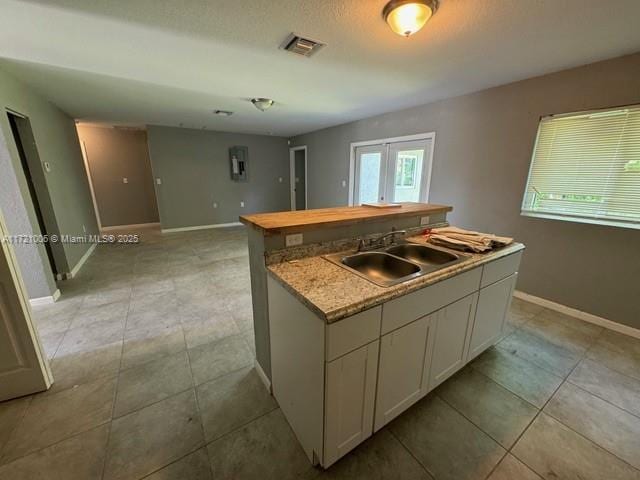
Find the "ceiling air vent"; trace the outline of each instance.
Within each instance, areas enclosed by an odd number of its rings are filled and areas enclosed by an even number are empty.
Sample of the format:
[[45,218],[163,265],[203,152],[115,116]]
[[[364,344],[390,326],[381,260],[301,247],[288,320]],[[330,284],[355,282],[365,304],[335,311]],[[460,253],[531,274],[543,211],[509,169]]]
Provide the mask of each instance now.
[[296,54],[308,57],[320,50],[325,44],[306,38],[297,35],[292,33],[286,39],[281,46],[281,48]]

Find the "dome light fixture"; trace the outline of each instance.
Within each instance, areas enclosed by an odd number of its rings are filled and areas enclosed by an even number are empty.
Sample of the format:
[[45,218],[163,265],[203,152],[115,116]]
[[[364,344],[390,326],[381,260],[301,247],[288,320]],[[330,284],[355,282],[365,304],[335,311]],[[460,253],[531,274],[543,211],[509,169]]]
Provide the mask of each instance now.
[[383,10],[383,18],[394,32],[402,36],[408,37],[421,30],[437,9],[438,5],[437,0],[392,0],[386,4]]
[[274,103],[275,102],[271,99],[265,98],[252,98],[250,101],[256,108],[263,112],[270,108]]

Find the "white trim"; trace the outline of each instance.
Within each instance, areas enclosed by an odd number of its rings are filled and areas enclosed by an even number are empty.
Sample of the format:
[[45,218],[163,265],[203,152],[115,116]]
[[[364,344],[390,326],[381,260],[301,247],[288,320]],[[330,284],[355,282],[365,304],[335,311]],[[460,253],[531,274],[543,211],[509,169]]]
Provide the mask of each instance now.
[[102,227],[100,230],[103,232],[119,230],[135,229],[140,228],[144,228],[159,227],[161,223],[157,222],[150,223],[134,224],[122,225]]
[[31,306],[38,306],[52,304],[57,301],[61,294],[60,290],[56,288],[56,291],[50,296],[41,297],[30,299],[29,302]]
[[572,222],[577,223],[591,224],[623,228],[640,229],[640,222],[631,220],[627,221],[621,220],[616,220],[604,218],[588,217],[582,217],[574,215],[565,215],[557,213],[540,212],[528,210],[521,210],[521,216],[522,216]]
[[515,290],[514,295],[515,297],[544,307],[579,319],[635,338],[640,338],[640,330],[626,325],[576,309],[539,297],[528,294],[521,291]]
[[[80,140],[81,151],[90,189],[91,196],[97,223],[99,230],[102,230],[101,220],[99,212],[92,179],[85,142]],[[79,133],[76,125],[76,133],[79,138]]]
[[356,158],[355,153],[356,147],[411,141],[422,140],[431,140],[431,144],[429,154],[429,162],[428,170],[424,171],[422,175],[426,175],[425,180],[426,190],[425,201],[428,201],[432,170],[434,160],[433,156],[434,152],[436,132],[427,132],[424,133],[395,137],[355,142],[351,142],[349,148],[349,182],[348,203],[349,207],[354,205],[355,184],[355,164]]
[[204,225],[185,227],[174,228],[164,229],[161,230],[162,233],[170,233],[188,231],[202,230],[209,229],[224,228],[231,227],[242,226],[243,224],[239,222],[233,222],[229,223],[224,223],[218,224]]
[[305,210],[308,209],[308,187],[307,183],[308,169],[308,154],[307,145],[302,146],[290,147],[289,151],[290,159],[290,198],[291,210],[296,211],[295,191],[295,152],[304,150],[305,154],[304,160],[305,166]]
[[95,249],[97,245],[96,243],[93,243],[85,253],[80,259],[75,266],[70,272],[68,276],[70,277],[68,278],[74,278],[78,273],[81,268]]
[[254,367],[259,377],[263,383],[269,393],[272,394],[272,389],[271,382],[267,376],[259,363],[256,358],[254,363]]

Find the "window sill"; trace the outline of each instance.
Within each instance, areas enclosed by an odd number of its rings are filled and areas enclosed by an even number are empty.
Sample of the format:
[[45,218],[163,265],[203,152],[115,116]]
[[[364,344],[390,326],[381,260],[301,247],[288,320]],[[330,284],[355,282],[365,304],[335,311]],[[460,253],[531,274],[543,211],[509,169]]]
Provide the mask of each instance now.
[[558,214],[554,214],[538,212],[525,211],[521,211],[521,215],[529,217],[548,219],[579,223],[591,224],[616,227],[631,229],[640,230],[640,223],[638,222],[618,220],[614,220],[575,216]]

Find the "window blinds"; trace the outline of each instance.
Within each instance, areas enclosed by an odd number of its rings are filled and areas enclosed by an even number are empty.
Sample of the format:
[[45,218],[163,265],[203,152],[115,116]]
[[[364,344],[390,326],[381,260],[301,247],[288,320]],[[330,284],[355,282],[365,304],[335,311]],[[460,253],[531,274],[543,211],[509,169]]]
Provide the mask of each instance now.
[[522,207],[522,214],[640,228],[640,105],[592,112],[548,117],[543,118],[540,123]]

